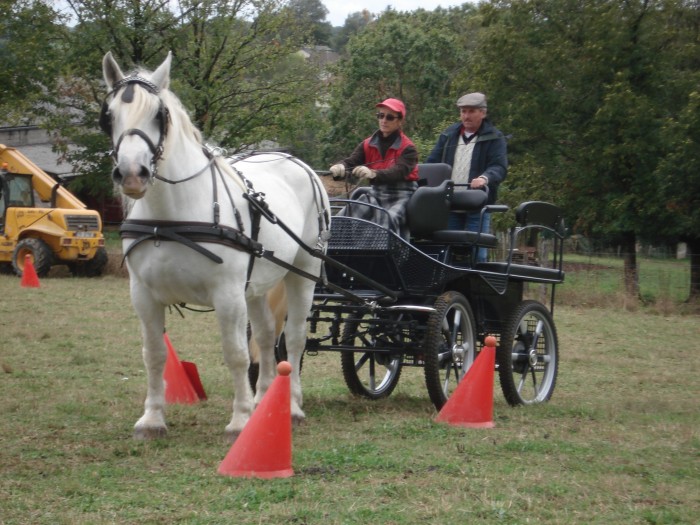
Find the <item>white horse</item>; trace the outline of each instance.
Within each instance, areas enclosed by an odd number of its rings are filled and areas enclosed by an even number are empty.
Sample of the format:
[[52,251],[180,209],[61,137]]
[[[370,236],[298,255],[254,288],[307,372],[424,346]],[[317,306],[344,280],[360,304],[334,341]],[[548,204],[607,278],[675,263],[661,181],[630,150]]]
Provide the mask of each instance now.
[[[99,122],[112,139],[115,164],[113,177],[125,196],[135,200],[122,227],[123,247],[129,269],[131,300],[140,320],[143,338],[143,357],[148,375],[144,414],[135,425],[135,438],[160,437],[166,433],[164,385],[166,350],[163,337],[166,306],[182,303],[214,307],[220,328],[224,359],[231,372],[234,388],[233,415],[225,430],[232,440],[239,434],[275,376],[275,320],[266,298],[269,291],[282,281],[287,295],[286,348],[293,370],[291,376],[291,415],[296,424],[304,419],[299,367],[306,339],[306,319],[313,301],[314,279],[320,275],[321,263],[318,254],[324,252],[330,218],[327,194],[316,174],[300,161],[282,153],[243,156],[228,162],[203,145],[199,131],[195,128],[177,97],[169,89],[171,55],[153,72],[139,71],[126,77],[109,52],[103,59],[103,75],[109,90]],[[260,353],[260,370],[255,397],[247,378],[249,359],[247,333],[248,320]]]

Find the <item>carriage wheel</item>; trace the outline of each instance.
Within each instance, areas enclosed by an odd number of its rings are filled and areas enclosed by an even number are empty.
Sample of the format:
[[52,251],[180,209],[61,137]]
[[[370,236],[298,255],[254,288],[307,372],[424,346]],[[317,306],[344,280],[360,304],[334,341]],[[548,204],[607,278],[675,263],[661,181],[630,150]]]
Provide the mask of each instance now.
[[435,304],[435,312],[431,313],[428,323],[427,332],[424,344],[425,352],[425,361],[424,370],[427,389],[431,400],[437,409],[440,410],[474,361],[476,349],[476,335],[474,315],[467,299],[460,292],[450,291],[439,296]]
[[[360,351],[356,352],[344,351],[341,354],[341,361],[343,376],[349,389],[353,394],[375,400],[387,397],[392,393],[398,383],[400,377],[402,364],[402,356],[382,354],[370,351],[366,352]],[[371,348],[376,345],[376,340],[372,332],[374,324],[350,317],[346,322],[343,331],[342,340],[344,344],[351,344],[358,347]]]
[[497,357],[500,382],[503,393],[508,403],[513,406],[539,403],[549,400],[555,387],[558,365],[558,346],[556,330],[551,314],[544,305],[536,301],[527,300],[520,303],[507,322],[501,336]]

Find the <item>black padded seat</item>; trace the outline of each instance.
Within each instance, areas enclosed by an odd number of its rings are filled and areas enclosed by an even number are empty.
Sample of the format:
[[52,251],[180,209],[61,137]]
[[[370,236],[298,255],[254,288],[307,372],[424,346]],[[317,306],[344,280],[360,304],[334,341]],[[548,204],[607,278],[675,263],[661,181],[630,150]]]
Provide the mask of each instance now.
[[492,234],[480,233],[471,231],[451,230],[439,230],[432,233],[432,239],[437,242],[449,244],[463,244],[476,245],[482,247],[493,248],[497,247],[498,243],[497,237]]

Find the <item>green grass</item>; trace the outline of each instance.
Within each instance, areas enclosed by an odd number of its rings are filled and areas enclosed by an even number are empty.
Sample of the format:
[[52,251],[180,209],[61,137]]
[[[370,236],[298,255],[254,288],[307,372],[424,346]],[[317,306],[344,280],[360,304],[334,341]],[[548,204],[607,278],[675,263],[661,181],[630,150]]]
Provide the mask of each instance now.
[[216,470],[230,448],[222,434],[229,419],[232,389],[219,349],[219,339],[213,314],[168,315],[168,334],[181,357],[196,362],[210,400],[193,406],[170,406],[168,411],[169,437],[146,443],[131,439],[132,426],[141,414],[145,388],[138,322],[129,303],[127,281],[113,276],[99,279],[43,278],[39,289],[22,289],[16,277],[0,275],[0,412],[3,422],[0,437],[0,518],[1,524],[185,524],[424,524],[428,523],[697,524],[700,513],[700,418],[698,409],[700,362],[697,351],[700,328],[696,317],[614,309],[558,307],[555,315],[561,350],[559,378],[552,400],[546,405],[515,409],[507,406],[495,384],[494,429],[462,429],[434,423],[435,413],[418,370],[405,370],[394,395],[374,403],[350,396],[343,382],[337,354],[306,355],[302,374],[307,422],[293,433],[293,477],[280,480],[239,479],[219,475]]
[[[567,271],[565,286],[561,287],[561,299],[569,304],[601,306],[606,305],[618,306],[631,307],[634,302],[628,297],[624,297],[624,287],[623,260],[618,257],[603,257],[566,254],[564,259],[567,266],[576,265],[577,271]],[[644,257],[639,257],[638,261],[640,294],[643,304],[650,305],[663,312],[680,305],[688,299],[690,283],[690,266],[688,260],[664,259]]]

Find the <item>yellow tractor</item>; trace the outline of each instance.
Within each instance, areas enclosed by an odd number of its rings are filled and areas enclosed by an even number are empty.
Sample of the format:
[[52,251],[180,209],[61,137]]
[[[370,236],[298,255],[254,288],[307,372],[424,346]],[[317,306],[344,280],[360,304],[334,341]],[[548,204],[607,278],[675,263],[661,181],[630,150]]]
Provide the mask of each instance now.
[[101,274],[107,262],[101,217],[97,211],[87,209],[86,205],[27,158],[17,149],[0,144],[0,272],[22,275],[27,255],[29,254],[38,276],[45,276],[53,265],[67,265],[74,276],[97,276]]

